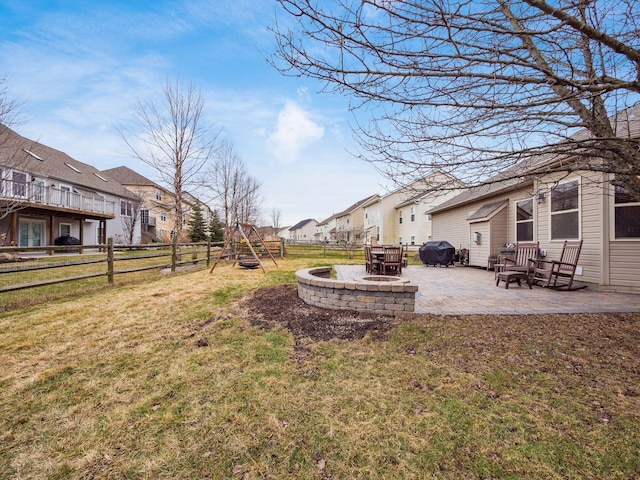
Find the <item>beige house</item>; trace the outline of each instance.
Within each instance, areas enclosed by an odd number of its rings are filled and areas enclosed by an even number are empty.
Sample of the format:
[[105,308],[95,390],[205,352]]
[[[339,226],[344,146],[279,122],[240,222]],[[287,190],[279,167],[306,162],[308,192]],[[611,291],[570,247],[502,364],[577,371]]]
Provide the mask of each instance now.
[[[469,265],[486,268],[489,255],[497,254],[508,244],[524,241],[538,242],[542,253],[551,259],[559,259],[564,240],[582,240],[583,244],[575,281],[611,289],[640,290],[640,202],[635,201],[621,189],[612,187],[610,174],[589,171],[533,176],[534,171],[542,171],[551,164],[568,159],[551,158],[538,163],[530,175],[468,190],[428,211],[433,220],[433,239],[446,240],[457,248],[469,248]],[[636,107],[620,115],[627,115],[623,122],[630,125],[630,131],[619,130],[619,134],[639,135],[640,131],[640,109]]]
[[425,214],[428,210],[458,194],[462,183],[450,176],[440,172],[435,172],[387,194],[380,198],[380,204],[377,210],[371,205],[367,205],[367,214],[376,215],[380,218],[380,224],[375,228],[381,232],[378,240],[385,244],[419,245],[436,238],[433,237],[431,217]]
[[380,198],[378,194],[374,194],[353,204],[343,211],[334,215],[335,221],[335,240],[348,242],[365,243],[365,205],[375,201]]
[[[162,187],[144,176],[125,166],[115,167],[102,172],[115,179],[136,195],[140,202],[140,215],[142,234],[142,243],[149,243],[153,241],[170,242],[174,227],[172,214],[175,204],[175,195],[170,191]],[[183,216],[182,220],[185,237],[180,241],[188,241],[187,235],[188,225],[193,207],[198,200],[193,195],[183,192]],[[204,222],[208,225],[213,215],[211,209],[206,204],[201,204]]]

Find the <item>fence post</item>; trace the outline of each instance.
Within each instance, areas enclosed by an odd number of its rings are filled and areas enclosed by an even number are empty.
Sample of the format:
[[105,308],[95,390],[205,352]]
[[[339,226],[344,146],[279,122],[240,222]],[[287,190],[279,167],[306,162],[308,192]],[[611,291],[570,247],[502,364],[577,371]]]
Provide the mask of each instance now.
[[210,237],[207,241],[206,266],[208,267],[210,266],[211,256],[211,240]]
[[177,257],[178,243],[178,239],[174,232],[172,243],[172,247],[171,268],[171,273],[175,273],[176,271]]
[[285,242],[284,238],[281,238],[280,241],[280,258],[284,258],[285,254],[284,242]]
[[114,284],[114,253],[113,238],[109,237],[107,240],[107,274],[109,286]]

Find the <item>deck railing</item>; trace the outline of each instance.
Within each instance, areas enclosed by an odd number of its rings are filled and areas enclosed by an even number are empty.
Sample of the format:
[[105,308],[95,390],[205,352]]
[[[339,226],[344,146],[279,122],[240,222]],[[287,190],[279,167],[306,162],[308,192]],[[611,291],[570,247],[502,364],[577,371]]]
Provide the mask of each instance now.
[[107,200],[98,194],[94,195],[74,191],[72,187],[64,187],[46,186],[38,182],[19,182],[11,180],[4,180],[0,179],[0,202],[9,202],[17,204],[36,204],[70,209],[88,212],[115,215],[116,211],[116,202]]

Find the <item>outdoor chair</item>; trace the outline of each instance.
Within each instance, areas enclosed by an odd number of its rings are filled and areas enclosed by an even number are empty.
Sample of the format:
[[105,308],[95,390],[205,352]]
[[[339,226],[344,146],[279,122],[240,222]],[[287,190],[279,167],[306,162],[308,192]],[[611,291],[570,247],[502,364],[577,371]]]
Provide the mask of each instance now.
[[539,284],[544,287],[558,289],[576,290],[587,286],[573,287],[573,282],[582,246],[582,240],[578,241],[565,241],[563,247],[559,261],[539,259],[531,262],[532,266],[532,278],[531,282]]
[[377,256],[373,252],[371,246],[365,246],[365,266],[367,274],[375,274],[379,273],[380,269],[380,261]]
[[537,261],[539,254],[539,242],[518,242],[516,245],[515,253],[513,259],[508,257],[503,258],[503,271],[517,271],[526,273],[528,276],[532,269],[533,262]]
[[400,275],[402,270],[403,250],[403,246],[384,246],[384,254],[381,261],[380,266],[381,273],[384,275]]

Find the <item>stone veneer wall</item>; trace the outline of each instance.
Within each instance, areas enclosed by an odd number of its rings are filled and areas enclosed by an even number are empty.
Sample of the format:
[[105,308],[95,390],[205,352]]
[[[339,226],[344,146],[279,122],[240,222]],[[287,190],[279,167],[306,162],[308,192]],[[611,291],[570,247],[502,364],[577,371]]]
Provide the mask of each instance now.
[[319,267],[296,271],[299,297],[308,304],[324,308],[338,310],[348,310],[393,316],[414,312],[415,306],[415,295],[419,287],[405,282],[388,282],[362,281],[352,280],[348,281],[329,279],[332,267]]

